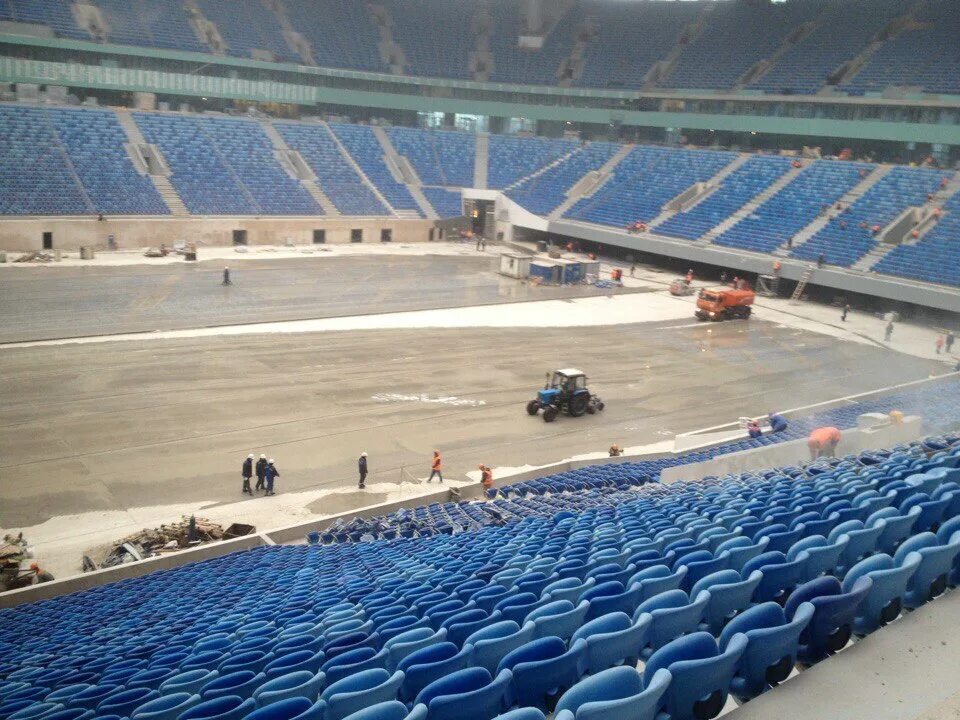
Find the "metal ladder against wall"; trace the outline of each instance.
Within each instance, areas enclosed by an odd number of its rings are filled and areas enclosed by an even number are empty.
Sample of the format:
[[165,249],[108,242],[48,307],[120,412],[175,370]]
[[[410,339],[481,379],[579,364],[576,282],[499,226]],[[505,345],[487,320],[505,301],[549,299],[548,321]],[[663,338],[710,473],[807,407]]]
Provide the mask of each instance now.
[[815,272],[815,265],[808,265],[805,269],[792,294],[790,300],[791,304],[798,304],[807,285]]

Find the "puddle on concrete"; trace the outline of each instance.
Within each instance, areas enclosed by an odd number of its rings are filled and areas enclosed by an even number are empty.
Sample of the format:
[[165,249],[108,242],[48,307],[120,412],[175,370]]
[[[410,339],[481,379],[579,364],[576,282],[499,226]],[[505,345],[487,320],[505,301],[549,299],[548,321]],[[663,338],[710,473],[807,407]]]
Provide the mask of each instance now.
[[388,497],[388,493],[378,493],[357,490],[353,492],[341,493],[332,493],[307,505],[308,509],[313,513],[327,515],[342,513],[385,502]]

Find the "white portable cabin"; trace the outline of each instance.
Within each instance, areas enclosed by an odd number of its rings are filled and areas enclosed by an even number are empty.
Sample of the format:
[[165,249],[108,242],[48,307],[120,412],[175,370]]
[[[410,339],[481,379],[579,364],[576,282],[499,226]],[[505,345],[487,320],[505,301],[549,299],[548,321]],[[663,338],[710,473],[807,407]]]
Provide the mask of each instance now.
[[499,274],[518,279],[524,279],[529,278],[532,256],[515,253],[502,253],[500,256],[500,263]]

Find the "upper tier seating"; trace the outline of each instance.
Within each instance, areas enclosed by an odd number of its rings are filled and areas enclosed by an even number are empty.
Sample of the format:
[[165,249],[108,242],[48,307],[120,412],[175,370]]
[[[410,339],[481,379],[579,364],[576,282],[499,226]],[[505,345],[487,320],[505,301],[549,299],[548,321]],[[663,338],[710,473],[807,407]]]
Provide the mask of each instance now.
[[580,200],[566,213],[565,217],[604,224],[622,228],[634,221],[648,222],[662,211],[663,205],[697,182],[706,181],[734,159],[735,154],[726,152],[695,150],[678,150],[659,147],[639,146],[618,164],[611,179],[592,196]]
[[758,62],[772,55],[791,31],[799,25],[812,19],[827,4],[822,0],[809,0],[809,2],[760,4],[720,3],[711,11],[701,32],[689,45],[685,46],[674,70],[660,86],[674,88],[730,89],[735,85],[739,78]]
[[600,168],[620,149],[619,145],[602,142],[595,142],[579,149],[563,162],[533,178],[524,181],[506,194],[531,212],[546,216],[564,202],[567,191],[589,172]]
[[924,4],[914,16],[915,24],[882,45],[869,59],[867,63],[854,77],[844,84],[842,88],[857,94],[880,91],[889,86],[918,86],[929,93],[960,94],[960,55],[957,51],[958,44],[957,29],[960,25],[960,2],[956,0],[944,0]]
[[860,181],[860,169],[870,171],[873,166],[856,163],[843,163],[831,161],[814,161],[785,187],[758,207],[752,215],[742,220],[715,239],[716,244],[762,252],[770,252],[786,242],[807,225],[825,208],[830,209],[837,200]]
[[659,3],[612,3],[605,0],[584,0],[584,11],[587,16],[595,19],[596,33],[587,44],[584,54],[585,63],[582,75],[575,81],[575,85],[587,87],[642,88],[647,74],[655,63],[665,58],[677,43],[682,30],[696,19],[705,8],[697,2]]
[[109,215],[129,214],[162,215],[170,213],[149,177],[138,174],[124,148],[127,138],[114,113],[109,111],[88,110],[51,109],[48,115],[95,211]]
[[0,215],[75,215],[92,213],[92,209],[87,203],[81,189],[68,169],[63,152],[45,110],[36,108],[28,108],[0,105]]
[[498,189],[505,188],[575,150],[579,143],[574,140],[555,140],[539,137],[528,137],[497,135],[490,135],[489,140],[488,163],[488,187]]
[[230,118],[192,117],[183,115],[135,113],[134,118],[148,142],[158,145],[169,163],[172,173],[170,180],[191,212],[197,214],[230,215],[266,214],[271,215],[320,215],[323,211],[299,182],[288,175],[275,159],[272,144],[257,121]]
[[473,48],[474,40],[471,30],[471,21],[477,10],[477,4],[471,0],[382,0],[382,4],[391,11],[393,40],[403,49],[407,63],[406,74],[415,76],[472,79],[473,75],[469,67],[469,56]]
[[790,170],[791,162],[788,158],[779,157],[757,156],[749,159],[741,166],[721,181],[720,187],[703,200],[688,210],[675,215],[657,227],[657,233],[693,240],[697,239],[741,208],[750,200],[773,184],[783,175]]
[[200,42],[190,25],[183,3],[178,0],[106,0],[96,0],[95,4],[102,12],[109,26],[107,37],[110,43],[133,45],[144,45],[167,49],[208,53],[210,48]]
[[476,151],[476,136],[471,133],[447,131],[428,131],[411,128],[391,127],[386,130],[392,144],[398,153],[404,156],[410,161],[417,173],[421,182],[426,185],[443,185],[461,187],[472,187],[473,183]]
[[816,260],[822,253],[828,264],[849,267],[875,246],[876,240],[872,230],[873,226],[885,227],[909,207],[923,205],[927,200],[927,195],[939,188],[941,178],[947,177],[947,173],[925,169],[897,167],[882,178],[844,212],[832,212],[833,220],[809,240],[794,250],[790,256],[803,259]]
[[223,40],[227,43],[227,53],[238,57],[251,58],[253,49],[270,52],[279,60],[292,61],[297,59],[295,54],[284,40],[278,17],[259,0],[233,0],[229,4],[219,0],[195,0],[206,18],[215,23]]
[[562,61],[569,56],[583,19],[579,6],[575,4],[553,29],[539,49],[521,49],[517,43],[523,27],[521,18],[522,6],[513,0],[491,0],[489,7],[492,24],[489,35],[489,44],[493,57],[494,67],[490,77],[493,82],[556,86],[559,79],[558,72]]
[[944,206],[942,219],[913,245],[900,245],[880,260],[872,269],[877,272],[929,282],[960,286],[960,193],[955,193]]
[[314,61],[320,66],[378,72],[386,72],[388,68],[378,50],[379,37],[363,3],[347,2],[340,0],[283,0],[287,15],[293,27],[310,42]]
[[0,0],[0,20],[9,20],[17,22],[44,25],[50,27],[58,37],[89,41],[93,39],[87,31],[77,25],[71,11],[72,3],[68,0]]
[[317,176],[317,183],[343,215],[381,216],[391,214],[358,174],[342,153],[325,126],[283,122],[275,122],[274,125],[290,148],[299,152]]
[[769,71],[749,86],[769,93],[786,94],[815,94],[823,87],[830,75],[865,49],[868,44],[891,20],[907,11],[909,3],[904,0],[856,0],[838,4],[826,12],[818,25],[810,34],[780,57]]
[[463,216],[463,209],[462,196],[459,190],[451,190],[447,188],[437,187],[423,187],[422,191],[436,211],[441,219],[446,218],[450,218]]

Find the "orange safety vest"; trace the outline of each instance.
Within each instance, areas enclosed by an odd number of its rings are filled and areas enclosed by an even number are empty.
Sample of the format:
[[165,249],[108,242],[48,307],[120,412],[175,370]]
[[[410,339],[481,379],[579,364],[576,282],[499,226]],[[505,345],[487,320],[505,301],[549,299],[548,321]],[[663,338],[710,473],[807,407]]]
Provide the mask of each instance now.
[[432,464],[432,470],[438,471],[442,469],[442,462],[441,464],[442,459],[439,454],[433,457]]
[[483,487],[488,489],[493,486],[493,482],[492,471],[489,469],[484,469],[482,472],[482,480],[481,480]]
[[808,439],[808,444],[818,448],[822,448],[828,444],[837,444],[841,438],[841,433],[837,428],[828,426],[818,428],[812,431]]

